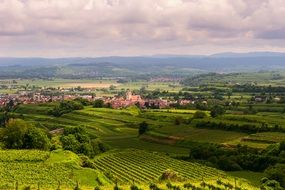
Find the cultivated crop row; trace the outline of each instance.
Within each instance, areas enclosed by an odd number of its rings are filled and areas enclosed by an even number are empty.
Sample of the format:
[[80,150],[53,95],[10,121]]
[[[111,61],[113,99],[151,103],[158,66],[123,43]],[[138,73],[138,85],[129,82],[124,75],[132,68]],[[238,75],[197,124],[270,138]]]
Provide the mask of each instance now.
[[217,176],[222,176],[225,174],[218,170],[195,163],[180,161],[170,158],[166,156],[156,154],[144,151],[136,150],[126,150],[128,151],[110,153],[100,157],[95,160],[96,167],[100,170],[104,172],[109,172],[113,175],[116,180],[123,182],[130,182],[134,181],[139,183],[143,183],[148,182],[157,181],[164,171],[170,169],[178,173],[182,177],[186,179],[200,180],[204,178],[217,178]]

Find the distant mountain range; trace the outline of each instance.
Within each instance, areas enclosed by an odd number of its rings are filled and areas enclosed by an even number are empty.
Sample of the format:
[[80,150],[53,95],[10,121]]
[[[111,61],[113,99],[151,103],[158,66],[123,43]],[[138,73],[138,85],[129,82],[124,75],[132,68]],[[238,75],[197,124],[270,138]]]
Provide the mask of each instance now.
[[34,73],[41,72],[41,69],[48,69],[55,76],[67,76],[71,75],[86,76],[90,77],[95,76],[120,76],[157,74],[172,75],[186,75],[201,72],[218,72],[222,73],[245,72],[250,72],[280,70],[285,70],[285,53],[267,52],[235,53],[227,52],[229,53],[221,53],[207,56],[201,55],[164,55],[144,56],[122,57],[116,56],[108,57],[86,58],[0,58],[0,77],[5,77],[12,73],[20,73],[32,71]]
[[237,57],[235,58],[242,57],[285,57],[285,53],[279,52],[255,52],[241,53],[225,52],[224,53],[220,53],[211,55],[210,57]]

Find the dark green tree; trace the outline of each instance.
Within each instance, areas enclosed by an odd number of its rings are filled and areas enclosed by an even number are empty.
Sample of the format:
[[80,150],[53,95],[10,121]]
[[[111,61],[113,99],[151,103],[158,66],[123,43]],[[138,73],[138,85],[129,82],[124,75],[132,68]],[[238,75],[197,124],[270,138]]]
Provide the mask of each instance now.
[[201,111],[196,111],[193,116],[194,119],[201,119],[207,117],[207,114],[205,112]]
[[211,110],[210,114],[211,114],[212,117],[216,117],[220,115],[223,115],[226,111],[224,107],[220,105],[215,105]]
[[100,99],[96,100],[95,99],[93,106],[95,108],[103,108],[104,106],[104,101]]
[[139,124],[139,135],[141,135],[145,133],[149,130],[149,128],[148,124],[144,121],[143,122]]
[[42,149],[46,150],[50,148],[50,140],[44,130],[36,127],[30,124],[23,120],[19,119],[10,119],[7,123],[5,128],[3,129],[2,136],[2,141],[3,141],[6,148],[13,149]]

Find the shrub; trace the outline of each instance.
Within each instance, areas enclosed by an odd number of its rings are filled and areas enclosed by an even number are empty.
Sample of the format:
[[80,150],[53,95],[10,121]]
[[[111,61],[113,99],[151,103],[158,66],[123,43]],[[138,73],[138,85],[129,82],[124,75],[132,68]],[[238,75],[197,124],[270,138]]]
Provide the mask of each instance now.
[[132,184],[134,185],[131,185],[130,190],[139,190],[141,189],[136,186],[137,185]]
[[273,180],[275,180],[279,182],[282,187],[285,187],[285,164],[278,164],[265,170],[265,174],[267,175],[268,179]]
[[196,111],[194,115],[193,114],[193,119],[202,119],[208,116],[207,115],[205,112],[201,111]]
[[155,184],[150,184],[149,189],[152,190],[162,190]]
[[168,181],[182,181],[183,179],[178,173],[169,169],[164,172],[162,174],[159,179],[159,180],[163,181],[167,180]]

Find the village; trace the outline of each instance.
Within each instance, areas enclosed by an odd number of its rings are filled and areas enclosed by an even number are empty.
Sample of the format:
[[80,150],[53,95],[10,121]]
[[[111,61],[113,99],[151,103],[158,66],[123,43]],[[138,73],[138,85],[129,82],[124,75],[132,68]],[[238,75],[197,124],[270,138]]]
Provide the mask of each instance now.
[[160,98],[150,99],[145,99],[129,90],[126,91],[125,95],[121,96],[118,95],[114,96],[106,96],[98,97],[93,94],[69,93],[65,90],[58,91],[48,90],[35,90],[33,91],[20,91],[14,94],[0,94],[0,107],[4,107],[6,105],[12,100],[15,105],[20,104],[37,104],[53,102],[57,102],[67,100],[73,100],[79,98],[85,99],[91,102],[97,100],[103,100],[104,104],[108,104],[111,108],[117,109],[124,108],[135,105],[141,108],[158,108],[156,109],[166,108],[173,104],[186,105],[194,102],[194,101],[183,99],[179,100],[165,99]]

